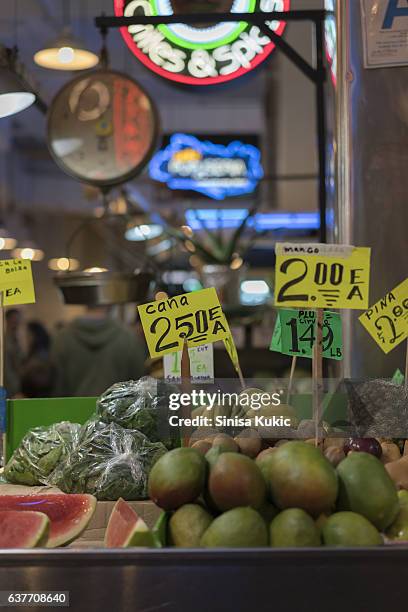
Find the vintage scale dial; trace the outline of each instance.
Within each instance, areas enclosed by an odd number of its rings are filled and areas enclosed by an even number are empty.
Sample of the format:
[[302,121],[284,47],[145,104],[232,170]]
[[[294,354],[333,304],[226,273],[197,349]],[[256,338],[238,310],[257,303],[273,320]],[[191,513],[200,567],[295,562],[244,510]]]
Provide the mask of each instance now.
[[58,164],[65,172],[78,179],[101,187],[119,184],[128,180],[140,173],[153,154],[157,139],[158,129],[157,113],[152,100],[139,84],[127,76],[118,72],[109,70],[96,70],[82,75],[71,81],[61,89],[52,102],[48,118],[48,143],[51,153]]

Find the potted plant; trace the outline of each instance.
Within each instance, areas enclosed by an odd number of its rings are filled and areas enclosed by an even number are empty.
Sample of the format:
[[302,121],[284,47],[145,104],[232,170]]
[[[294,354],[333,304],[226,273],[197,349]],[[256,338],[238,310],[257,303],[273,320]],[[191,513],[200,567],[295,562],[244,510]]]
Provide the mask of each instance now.
[[178,228],[168,227],[167,232],[181,244],[185,250],[191,253],[190,262],[197,272],[204,287],[215,287],[222,303],[231,305],[239,303],[240,286],[243,272],[245,255],[255,242],[265,232],[257,232],[250,222],[257,210],[254,206],[232,233],[222,228],[221,224],[214,230],[210,229],[197,211],[193,211],[200,228],[200,233],[195,233],[190,226],[184,225]]

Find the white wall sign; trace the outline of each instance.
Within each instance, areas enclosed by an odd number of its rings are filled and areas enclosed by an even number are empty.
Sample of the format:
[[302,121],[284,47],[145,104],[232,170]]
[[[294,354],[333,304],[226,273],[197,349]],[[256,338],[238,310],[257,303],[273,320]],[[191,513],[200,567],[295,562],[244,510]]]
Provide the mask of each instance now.
[[362,17],[362,31],[364,47],[364,60],[366,68],[375,68],[408,65],[408,0],[360,0]]
[[[192,382],[202,383],[205,382],[213,382],[214,378],[214,367],[213,344],[209,344],[188,349],[189,351],[190,363]],[[178,351],[163,356],[164,374],[165,380],[170,382],[181,383],[181,361],[182,351]]]

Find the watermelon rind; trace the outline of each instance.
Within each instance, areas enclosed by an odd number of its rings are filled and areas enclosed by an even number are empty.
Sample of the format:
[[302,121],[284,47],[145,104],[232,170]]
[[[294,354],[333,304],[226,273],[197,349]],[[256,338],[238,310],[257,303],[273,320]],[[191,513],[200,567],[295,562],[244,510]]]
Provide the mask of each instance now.
[[35,514],[40,514],[42,518],[42,532],[40,528],[37,534],[37,539],[32,543],[31,547],[46,547],[48,542],[51,523],[47,515],[43,513],[36,512]]
[[158,548],[163,548],[167,546],[168,538],[168,526],[171,513],[167,511],[163,511],[158,518],[154,526],[152,531],[155,542],[155,546]]
[[[36,504],[37,510],[47,515],[50,520],[50,534],[46,546],[48,548],[55,548],[59,546],[65,546],[78,538],[87,527],[96,509],[96,498],[88,494],[67,494],[55,491],[47,492],[43,487],[41,492],[31,494],[15,489],[9,489],[8,494],[0,494],[0,511],[7,511],[12,510],[22,512],[30,511]],[[66,527],[64,530],[64,514],[53,523],[52,514],[52,502],[58,503],[58,499],[54,498],[65,498],[78,503],[78,512],[72,517],[66,519]],[[45,501],[49,503],[50,513],[47,512],[47,504],[40,504]],[[55,528],[54,528],[56,522],[58,525],[58,533],[54,534]],[[21,506],[29,501],[27,509]]]
[[61,535],[49,538],[46,547],[49,548],[54,548],[68,545],[78,538],[84,531],[87,527],[93,516],[96,509],[97,500],[94,496],[87,494],[76,494],[82,498],[87,498],[88,505],[85,511],[76,523],[75,526]]
[[134,528],[133,532],[124,544],[123,547],[127,548],[132,547],[148,547],[150,548],[155,547],[155,539],[152,532],[148,527],[144,521],[144,520],[139,517]]
[[[31,535],[27,535],[27,528],[26,526],[25,534],[27,537],[25,541],[17,540],[14,548],[34,548],[46,546],[48,539],[50,528],[50,521],[47,515],[43,513],[34,511],[26,511],[23,513],[20,511],[9,510],[9,511],[0,511],[0,526],[3,519],[9,521],[8,529],[9,531],[8,536],[10,536],[10,531],[12,531],[13,523],[17,525],[20,518],[27,518],[28,514],[35,522],[39,521],[38,525],[36,526]],[[0,535],[0,550],[4,545],[4,540],[3,543]]]

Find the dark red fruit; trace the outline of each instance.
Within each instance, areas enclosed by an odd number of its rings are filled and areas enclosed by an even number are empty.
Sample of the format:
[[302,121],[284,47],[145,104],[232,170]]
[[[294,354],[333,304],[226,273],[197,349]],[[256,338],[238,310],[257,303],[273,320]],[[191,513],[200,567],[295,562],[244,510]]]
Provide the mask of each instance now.
[[351,451],[360,452],[365,452],[373,455],[380,459],[382,453],[382,449],[380,443],[374,438],[350,438],[346,440],[343,448],[346,455]]

